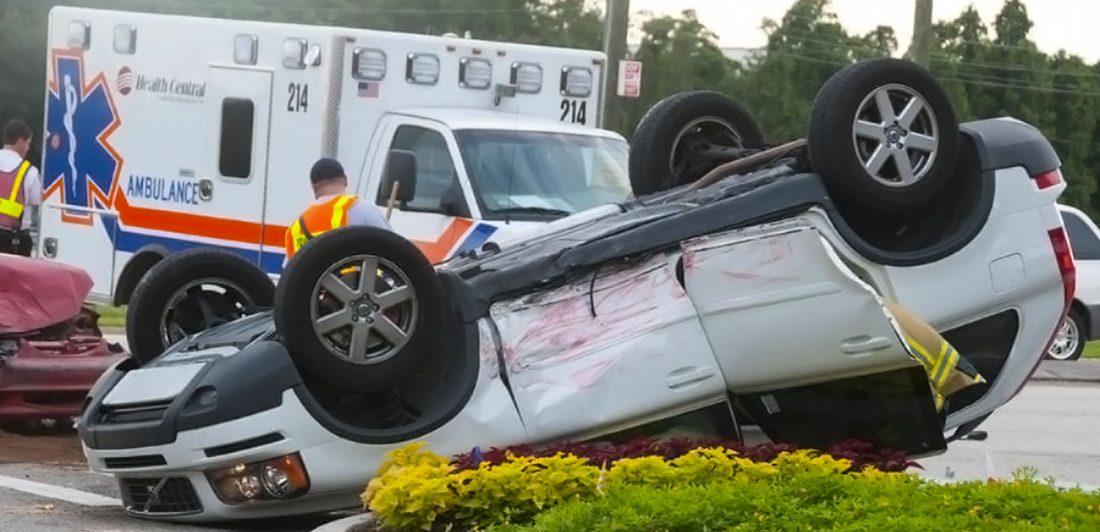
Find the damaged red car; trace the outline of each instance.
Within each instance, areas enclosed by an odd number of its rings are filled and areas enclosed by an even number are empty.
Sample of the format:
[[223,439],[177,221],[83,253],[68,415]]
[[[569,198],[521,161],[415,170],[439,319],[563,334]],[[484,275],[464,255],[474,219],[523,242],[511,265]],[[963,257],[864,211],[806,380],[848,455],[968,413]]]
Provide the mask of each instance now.
[[91,309],[85,307],[84,302],[93,285],[91,278],[84,270],[56,263],[10,255],[0,255],[0,425],[46,419],[70,419],[79,415],[85,395],[102,373],[125,356],[123,347],[108,343],[98,327],[99,316]]

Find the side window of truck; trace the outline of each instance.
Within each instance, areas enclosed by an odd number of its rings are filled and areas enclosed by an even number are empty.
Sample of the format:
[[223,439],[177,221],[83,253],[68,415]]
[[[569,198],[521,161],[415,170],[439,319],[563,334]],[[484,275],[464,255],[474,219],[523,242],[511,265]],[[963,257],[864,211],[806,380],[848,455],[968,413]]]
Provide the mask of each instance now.
[[1090,226],[1076,214],[1068,212],[1062,212],[1062,216],[1069,238],[1073,254],[1076,260],[1100,260],[1100,240]]
[[[461,190],[454,164],[445,139],[439,132],[421,127],[405,125],[398,128],[389,149],[409,150],[415,154],[417,165],[416,193],[413,199],[402,206],[402,210],[440,213],[444,211],[443,202],[448,195],[461,194]],[[390,191],[379,190],[377,205],[385,205]]]

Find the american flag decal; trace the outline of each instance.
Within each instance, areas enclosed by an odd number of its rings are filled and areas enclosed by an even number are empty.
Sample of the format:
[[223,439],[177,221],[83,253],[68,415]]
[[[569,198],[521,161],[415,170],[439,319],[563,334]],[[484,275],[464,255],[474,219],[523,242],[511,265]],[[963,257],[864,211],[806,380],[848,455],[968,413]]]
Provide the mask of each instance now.
[[359,97],[374,98],[379,98],[379,84],[372,82],[359,82],[358,87],[358,93]]

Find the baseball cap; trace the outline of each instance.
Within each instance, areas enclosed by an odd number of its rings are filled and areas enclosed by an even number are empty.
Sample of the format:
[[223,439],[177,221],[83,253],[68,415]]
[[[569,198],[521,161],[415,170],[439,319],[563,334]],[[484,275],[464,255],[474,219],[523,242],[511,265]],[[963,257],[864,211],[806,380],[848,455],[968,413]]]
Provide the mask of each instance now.
[[310,177],[311,183],[315,183],[333,178],[346,177],[344,169],[340,163],[334,159],[328,158],[320,158],[313,166],[310,173]]

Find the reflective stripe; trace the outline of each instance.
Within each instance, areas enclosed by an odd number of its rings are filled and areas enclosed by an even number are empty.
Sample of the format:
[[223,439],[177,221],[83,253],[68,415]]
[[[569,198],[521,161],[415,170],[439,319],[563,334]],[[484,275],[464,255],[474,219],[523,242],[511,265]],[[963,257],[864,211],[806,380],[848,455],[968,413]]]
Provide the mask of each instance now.
[[23,180],[30,167],[30,162],[24,160],[19,168],[8,198],[4,198],[0,197],[0,215],[5,215],[14,218],[21,218],[25,206],[17,199],[21,190]]
[[340,228],[343,225],[345,217],[345,207],[353,198],[350,196],[341,196],[336,202],[333,211],[331,222],[332,229]]
[[936,386],[940,386],[941,377],[945,372],[945,363],[948,357],[946,356],[948,348],[948,344],[945,342],[941,342],[940,350],[935,360],[931,374],[932,379]]
[[[287,253],[288,259],[310,240],[332,229],[340,228],[347,224],[347,209],[356,204],[358,200],[357,196],[346,195],[336,197],[325,203],[311,206],[292,224],[288,227],[287,231],[289,238]],[[312,219],[314,224],[323,223],[321,216],[327,216],[330,226],[322,229],[311,231],[307,222],[307,218]],[[331,213],[324,214],[324,209],[332,209]]]
[[957,364],[959,355],[953,348],[951,348],[942,363],[941,372],[937,379],[936,385],[939,387],[943,387],[946,383],[948,377],[955,366]]
[[910,346],[919,356],[919,360],[926,368],[930,375],[933,371],[934,363],[932,358],[926,350],[918,343],[914,339],[907,337],[907,342]]

